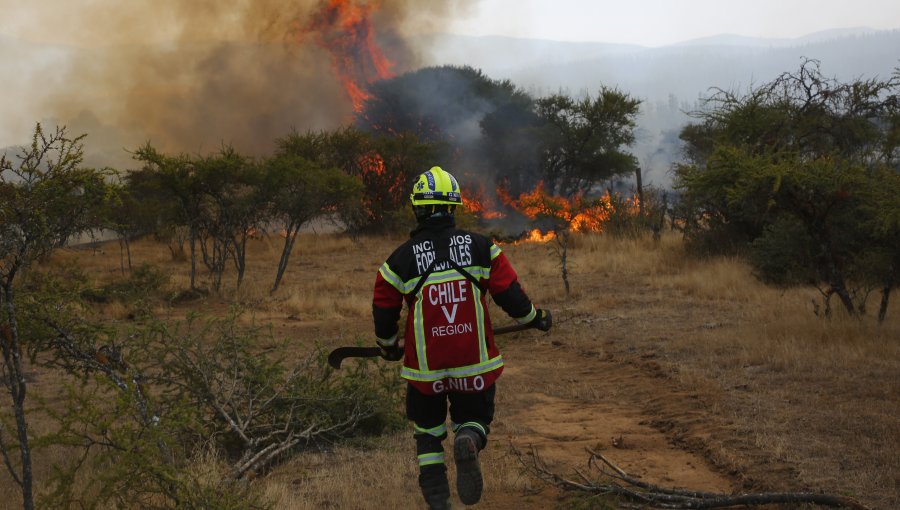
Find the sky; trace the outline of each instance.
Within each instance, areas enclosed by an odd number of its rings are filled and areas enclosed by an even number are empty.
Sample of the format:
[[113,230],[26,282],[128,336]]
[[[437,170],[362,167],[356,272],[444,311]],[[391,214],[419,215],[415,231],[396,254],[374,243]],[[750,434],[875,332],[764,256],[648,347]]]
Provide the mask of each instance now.
[[[372,0],[378,3],[386,2],[405,10],[410,21],[406,28],[412,31],[445,32],[472,35],[499,35],[567,41],[588,41],[633,44],[654,47],[725,33],[754,37],[793,38],[828,29],[867,27],[875,29],[900,29],[900,1],[893,0],[429,0],[426,5],[419,0]],[[202,12],[218,9],[214,1],[198,1],[192,14],[186,17],[184,9],[160,8],[176,4],[181,0],[162,0],[153,11],[153,23],[144,23],[141,32],[114,33],[98,28],[111,24],[131,24],[147,16],[147,11],[111,0],[0,0],[0,36],[10,36],[27,40],[71,44],[127,43],[137,35],[143,42],[164,41],[174,34],[190,33],[192,26],[204,24]],[[321,0],[240,0],[230,3],[232,12],[238,13],[249,4],[279,11],[314,5]],[[224,17],[216,16],[216,23],[223,23]],[[239,26],[229,32],[240,32]]]
[[632,44],[654,47],[725,33],[753,37],[780,38],[794,38],[829,29],[865,27],[876,29],[900,29],[900,0],[602,0],[481,0],[473,3],[447,25],[447,32],[470,35],[499,35],[567,41],[589,41]]

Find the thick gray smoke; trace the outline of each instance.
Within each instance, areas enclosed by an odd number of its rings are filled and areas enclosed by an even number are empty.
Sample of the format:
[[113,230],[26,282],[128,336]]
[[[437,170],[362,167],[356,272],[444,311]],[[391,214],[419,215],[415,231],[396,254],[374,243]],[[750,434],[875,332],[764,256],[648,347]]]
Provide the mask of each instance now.
[[[75,2],[50,10],[35,6],[34,21],[42,23],[42,32],[31,35],[31,43],[0,36],[0,54],[33,59],[29,62],[3,63],[29,69],[19,74],[15,90],[29,106],[20,117],[34,112],[30,123],[45,121],[67,125],[72,134],[87,133],[88,164],[119,166],[130,160],[127,151],[148,141],[165,152],[209,153],[224,143],[250,154],[265,154],[272,150],[274,140],[294,130],[331,129],[352,120],[352,104],[334,69],[335,60],[322,43],[330,38],[321,32],[334,29],[311,26],[316,14],[339,3],[364,12],[369,5],[374,39],[393,63],[393,72],[404,72],[418,65],[417,53],[405,43],[409,23],[421,29],[453,12],[459,6],[451,2],[335,0],[241,0],[230,2],[207,0],[100,0],[87,3]],[[34,62],[36,56],[53,55],[53,60]],[[12,45],[31,51],[10,50]]]

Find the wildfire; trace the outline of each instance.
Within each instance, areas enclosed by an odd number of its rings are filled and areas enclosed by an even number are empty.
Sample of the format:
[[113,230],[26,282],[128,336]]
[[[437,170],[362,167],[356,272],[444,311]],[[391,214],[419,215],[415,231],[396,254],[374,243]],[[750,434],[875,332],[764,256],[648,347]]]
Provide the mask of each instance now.
[[373,173],[378,176],[383,176],[385,172],[385,162],[381,155],[376,153],[363,155],[360,159],[360,165],[363,169],[363,173]]
[[528,242],[540,242],[542,243],[547,242],[555,238],[556,234],[551,231],[546,233],[542,233],[539,229],[533,229],[521,240]]
[[[612,213],[624,203],[627,214],[637,215],[639,208],[638,198],[624,199],[617,195],[612,197],[608,194],[594,198],[586,198],[583,194],[568,198],[548,193],[543,182],[539,182],[531,191],[521,194],[515,199],[502,184],[496,191],[496,196],[508,211],[516,211],[545,228],[534,228],[522,236],[518,241],[531,242],[546,242],[556,238],[557,231],[564,229],[574,232],[588,232],[601,233],[611,219]],[[481,193],[476,193],[473,199],[466,204],[475,215],[484,219],[503,218],[505,214],[485,206]]]
[[503,212],[491,207],[488,201],[482,184],[479,183],[472,186],[470,190],[463,197],[463,205],[472,214],[483,219],[496,219],[503,218],[507,215]]
[[371,20],[371,14],[379,8],[377,2],[367,2],[363,0],[326,0],[306,27],[305,32],[313,35],[317,44],[329,51],[333,68],[343,87],[353,105],[354,111],[361,112],[365,102],[370,96],[366,89],[371,82],[393,77],[393,64],[385,55],[374,39],[375,32]]
[[561,227],[566,227],[572,231],[593,232],[602,232],[604,223],[610,219],[610,202],[609,195],[594,199],[587,199],[581,195],[569,199],[561,196],[552,195],[546,192],[543,181],[539,183],[531,192],[524,193],[514,200],[510,200],[509,204],[526,216],[532,219],[544,218],[551,221]]

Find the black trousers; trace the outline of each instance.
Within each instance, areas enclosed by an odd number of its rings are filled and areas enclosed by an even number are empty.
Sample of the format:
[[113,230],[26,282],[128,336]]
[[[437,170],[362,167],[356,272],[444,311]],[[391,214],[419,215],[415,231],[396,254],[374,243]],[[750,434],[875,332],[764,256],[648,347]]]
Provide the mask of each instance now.
[[407,385],[406,412],[407,416],[415,425],[414,435],[420,470],[420,483],[436,477],[445,476],[444,451],[442,443],[447,436],[446,422],[448,411],[448,403],[452,429],[455,433],[464,428],[477,432],[481,439],[479,447],[484,449],[494,415],[494,401],[497,385],[492,385],[480,393],[449,393],[434,395],[427,395],[420,392],[411,385]]

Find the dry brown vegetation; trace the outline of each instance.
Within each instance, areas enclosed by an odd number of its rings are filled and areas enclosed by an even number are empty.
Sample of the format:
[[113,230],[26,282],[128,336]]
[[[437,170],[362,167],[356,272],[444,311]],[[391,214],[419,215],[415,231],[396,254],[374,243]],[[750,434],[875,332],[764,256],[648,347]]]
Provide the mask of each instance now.
[[[565,296],[557,262],[549,244],[502,245],[534,302],[555,312],[556,325],[550,333],[522,332],[499,340],[508,365],[498,387],[498,409],[490,444],[483,457],[487,489],[481,508],[603,508],[601,503],[561,494],[532,478],[512,451],[534,445],[551,467],[566,475],[586,464],[586,447],[600,450],[628,472],[656,484],[717,491],[813,490],[853,496],[872,508],[900,508],[900,306],[895,302],[881,327],[871,318],[815,317],[811,300],[819,298],[816,289],[777,290],[756,282],[743,262],[730,259],[700,260],[686,253],[678,236],[665,237],[659,242],[583,235],[569,250],[572,294]],[[174,320],[191,310],[220,315],[236,301],[248,308],[254,321],[272,324],[277,336],[292,338],[299,354],[318,342],[333,346],[371,339],[370,293],[377,268],[402,238],[363,238],[355,241],[340,235],[303,235],[280,290],[269,297],[280,239],[257,240],[248,255],[249,267],[244,285],[236,292],[226,274],[223,294],[176,305],[159,302],[153,311]],[[356,446],[300,455],[253,482],[282,509],[361,508],[421,508],[411,431],[404,431]],[[115,244],[58,252],[51,264],[75,263],[99,282],[121,277],[119,250]],[[134,262],[154,265],[169,274],[172,290],[188,288],[188,262],[173,260],[167,246],[143,240],[132,247]],[[101,304],[110,320],[127,321],[130,311],[124,304]],[[48,459],[37,455],[37,481],[48,474]],[[6,473],[0,476],[0,494],[15,493]],[[35,392],[53,391],[49,375],[33,386]],[[197,469],[211,469],[216,459],[199,459]],[[495,325],[507,322],[494,308]],[[14,508],[5,497],[0,508]]]

